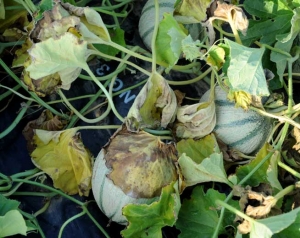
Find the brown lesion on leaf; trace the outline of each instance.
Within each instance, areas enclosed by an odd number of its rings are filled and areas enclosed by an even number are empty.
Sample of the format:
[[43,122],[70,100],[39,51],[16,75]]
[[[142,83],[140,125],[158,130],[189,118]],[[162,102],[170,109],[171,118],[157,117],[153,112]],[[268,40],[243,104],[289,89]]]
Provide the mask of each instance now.
[[59,117],[56,114],[55,116],[48,110],[44,110],[38,118],[27,123],[27,124],[23,130],[22,133],[25,138],[27,142],[27,148],[30,155],[36,147],[36,146],[33,142],[34,130],[37,129],[43,129],[49,131],[58,131],[63,129],[67,122],[63,120]]
[[177,157],[176,150],[173,144],[165,144],[157,137],[143,131],[136,133],[129,132],[124,125],[122,128],[115,133],[108,144],[104,147],[105,153],[106,166],[112,170],[107,176],[111,179],[116,186],[120,187],[125,194],[135,198],[151,198],[159,196],[163,187],[178,179],[178,174],[176,166],[174,162],[177,161]]

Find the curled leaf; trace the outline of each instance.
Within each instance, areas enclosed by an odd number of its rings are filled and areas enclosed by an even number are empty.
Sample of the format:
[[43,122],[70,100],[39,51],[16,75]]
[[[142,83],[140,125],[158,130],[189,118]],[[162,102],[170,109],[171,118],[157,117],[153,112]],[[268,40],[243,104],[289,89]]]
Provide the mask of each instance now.
[[209,18],[203,25],[207,27],[210,40],[211,44],[214,42],[215,38],[215,34],[213,26],[213,21],[216,20],[220,20],[226,22],[227,22],[231,25],[232,29],[234,26],[235,30],[237,30],[241,31],[243,35],[246,35],[249,23],[247,18],[242,9],[239,7],[232,4],[222,3],[219,0],[217,3],[217,7],[214,12],[212,17]]
[[128,113],[126,120],[126,126],[129,131],[136,131],[142,128],[165,128],[170,123],[174,121],[176,112],[177,104],[176,96],[174,92],[170,87],[165,79],[159,74],[157,72],[153,73],[136,98]]
[[188,105],[183,106],[178,108],[177,115],[177,122],[175,126],[176,130],[176,136],[182,138],[200,138],[205,136],[212,132],[215,126],[216,120],[215,103],[213,99],[213,93],[210,97],[208,102],[201,102],[196,104]]
[[240,7],[230,4],[224,3],[220,3],[222,2],[218,1],[216,10],[214,12],[214,17],[218,18],[216,19],[221,19],[227,22],[233,22],[236,29],[241,31],[243,35],[246,35],[247,30],[248,26],[248,20],[242,9]]
[[76,15],[76,16],[80,17],[80,23],[79,30],[83,37],[90,43],[101,43],[104,41],[111,41],[109,33],[98,12],[91,8],[87,7],[76,7],[68,3],[62,3],[62,6],[72,14]]
[[86,149],[81,140],[80,135],[75,128],[62,131],[53,132],[42,130],[37,130],[33,140],[36,145],[36,149],[31,153],[32,161],[35,165],[46,173],[52,178],[54,187],[58,188],[66,193],[71,195],[79,193],[81,195],[88,196],[91,187],[92,167],[92,157],[90,152]]

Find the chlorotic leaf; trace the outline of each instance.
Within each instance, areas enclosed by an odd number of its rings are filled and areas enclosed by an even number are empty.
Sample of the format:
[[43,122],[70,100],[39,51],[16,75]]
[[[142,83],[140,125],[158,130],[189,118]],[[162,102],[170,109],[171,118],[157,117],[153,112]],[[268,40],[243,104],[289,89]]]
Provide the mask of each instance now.
[[162,237],[161,229],[165,226],[173,226],[177,219],[180,207],[181,207],[180,199],[178,191],[178,182],[169,185],[163,188],[160,196],[159,200],[154,202],[149,205],[143,204],[129,204],[123,208],[123,214],[128,220],[129,224],[125,230],[121,231],[122,237]]
[[182,49],[184,56],[187,60],[192,61],[195,59],[200,58],[202,54],[201,54],[199,46],[200,45],[200,41],[198,40],[194,41],[191,36],[192,35],[188,35],[184,40],[183,38],[181,45],[182,43]]
[[79,40],[77,37],[72,34],[68,32],[57,38],[50,38],[34,45],[29,51],[32,60],[30,65],[26,69],[30,74],[30,78],[37,79],[58,72],[60,76],[62,83],[62,87],[65,89],[69,89],[72,82],[77,78],[80,73],[82,68],[86,70],[87,66],[86,60],[90,53],[87,48],[87,42]]
[[252,95],[259,96],[267,96],[270,94],[269,92],[267,83],[261,61],[264,52],[264,48],[256,49],[243,46],[225,38],[225,42],[229,45],[230,49],[230,64],[227,71],[228,80],[229,86],[232,91],[244,91]]
[[41,130],[36,130],[36,134],[34,137],[34,143],[38,147],[31,153],[32,162],[39,168],[49,175],[52,179],[55,187],[60,189],[66,193],[71,195],[79,193],[81,195],[88,196],[91,187],[92,167],[92,157],[89,151],[84,146],[81,140],[80,135],[75,128],[62,131],[58,131],[54,132]]
[[[219,220],[219,213],[218,215],[219,206],[214,202],[217,200],[225,200],[226,196],[213,189],[208,189],[205,194],[203,186],[198,186],[193,189],[190,199],[184,199],[176,224],[176,228],[178,228],[181,232],[179,236],[181,238],[200,237],[207,238],[212,237]],[[220,226],[219,233],[221,233],[224,229],[224,225],[228,224],[226,222]],[[228,216],[232,219],[234,219],[234,216]]]
[[195,0],[182,0],[176,7],[175,11],[175,15],[176,19],[185,24],[196,23],[204,21],[207,19],[207,10],[213,1],[211,0],[203,0],[199,1]]

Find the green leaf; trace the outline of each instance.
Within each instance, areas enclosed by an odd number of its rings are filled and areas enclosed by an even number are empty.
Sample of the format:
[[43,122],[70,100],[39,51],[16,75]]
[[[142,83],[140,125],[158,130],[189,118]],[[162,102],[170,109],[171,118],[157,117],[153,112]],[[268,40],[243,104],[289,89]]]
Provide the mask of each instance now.
[[[236,174],[240,182],[244,177],[246,177],[247,176],[249,172],[253,170],[253,169],[269,152],[272,148],[269,144],[266,143],[260,150],[256,156],[256,158],[251,161],[251,162],[245,165],[238,167],[236,171]],[[268,176],[267,174],[270,162],[268,159],[248,180],[247,180],[246,184],[249,185],[253,187],[257,186],[261,183],[268,183]]]
[[122,236],[127,237],[162,237],[161,228],[165,226],[173,226],[177,219],[180,207],[181,207],[180,199],[178,191],[178,182],[173,183],[163,188],[161,195],[159,200],[149,205],[143,204],[129,204],[123,208],[123,214],[129,222],[129,224],[125,230],[121,231]]
[[0,216],[0,237],[4,237],[18,234],[25,235],[26,235],[27,227],[24,219],[20,212],[17,210],[9,210],[4,216]]
[[225,38],[225,42],[229,45],[230,49],[230,61],[229,66],[227,71],[228,81],[229,86],[232,91],[244,91],[252,95],[259,96],[268,96],[269,92],[264,72],[262,66],[261,60],[264,52],[264,48],[256,49],[243,46]]
[[33,45],[33,46],[29,51],[32,61],[30,65],[27,69],[33,79],[38,79],[57,72],[59,73],[62,83],[62,87],[66,89],[70,89],[70,84],[77,78],[80,73],[82,68],[84,69],[88,67],[86,61],[91,52],[87,48],[87,42],[79,40],[77,37],[72,34],[68,32],[57,38],[50,38],[42,42]]
[[[117,29],[109,30],[109,31],[111,38],[112,41],[116,43],[125,47],[126,45],[124,35],[124,31],[120,28],[115,28]],[[121,51],[111,46],[102,44],[94,44],[95,48],[101,52],[108,55],[113,56],[117,55],[117,54]]]
[[12,200],[8,199],[1,194],[0,195],[0,216],[4,216],[8,211],[13,210],[17,210],[19,205],[20,205],[20,202],[16,201],[17,200]]
[[39,9],[35,17],[35,21],[39,21],[43,16],[43,14],[44,12],[52,9],[53,7],[53,0],[41,0],[38,5]]
[[[275,216],[270,217],[265,219],[256,220],[252,220],[250,223],[251,227],[250,236],[250,238],[254,238],[258,237],[267,238],[273,237],[272,235],[279,232],[288,227],[295,222],[299,215],[300,210],[299,206],[298,208],[290,212]],[[293,237],[297,237],[296,233],[295,233],[291,236]],[[299,233],[299,225],[298,227],[298,235]]]
[[190,61],[194,61],[193,60],[198,58],[201,57],[200,48],[199,49],[200,41],[198,40],[194,41],[191,36],[192,35],[188,35],[183,41],[182,39],[182,50],[185,58]]
[[267,171],[267,179],[268,181],[272,187],[273,188],[275,188],[280,191],[281,189],[282,191],[282,187],[278,179],[278,162],[280,159],[280,154],[276,152],[276,153],[272,154],[274,155],[270,158],[270,163],[269,167]]
[[266,44],[271,45],[276,41],[276,36],[289,32],[291,26],[290,22],[293,15],[293,13],[286,3],[286,0],[263,0],[265,1],[257,0],[245,0],[244,5],[245,10],[251,15],[259,17],[259,20],[249,20],[249,25],[246,36],[241,36],[244,45],[250,45],[253,41],[258,40],[262,43]]
[[[177,228],[181,231],[180,238],[188,238],[193,237],[210,238],[213,234],[218,223],[219,217],[218,211],[219,207],[215,203],[216,200],[225,200],[226,196],[213,189],[208,189],[206,193],[204,193],[203,186],[198,186],[194,188],[190,199],[184,199],[176,224],[176,228]],[[220,231],[224,229],[221,225]]]
[[156,54],[158,62],[163,62],[167,63],[169,69],[171,69],[177,62],[179,58],[182,51],[181,44],[182,40],[186,38],[186,34],[183,27],[179,25],[172,15],[169,13],[165,13],[162,21],[160,22],[158,31],[155,44]]
[[[291,20],[291,28],[289,33],[284,35],[281,35],[281,37],[278,37],[278,41],[276,43],[274,47],[283,51],[289,53],[292,47],[294,40],[299,33],[300,31],[300,8],[296,8],[293,12],[293,16]],[[283,75],[285,71],[287,64],[288,56],[282,54],[272,50],[270,58],[271,60],[272,61],[276,63],[277,73],[279,77],[281,82],[283,82]]]
[[297,216],[294,222],[292,222],[290,226],[289,226],[285,229],[276,234],[274,234],[273,238],[281,238],[296,237],[300,237],[300,228],[299,230],[300,224],[300,213],[298,212]]
[[[196,151],[190,151],[189,149],[189,154],[196,157],[192,158],[188,156],[183,152],[180,156],[178,160],[179,166],[182,174],[184,178],[184,182],[185,186],[191,186],[200,183],[211,181],[226,183],[231,185],[232,184],[228,181],[226,173],[224,169],[222,152],[220,154],[218,147],[213,151],[216,151],[204,159],[199,163],[195,162],[195,160],[199,161],[199,159],[195,154],[201,154]],[[204,149],[207,142],[206,140],[210,140],[211,135],[207,136],[199,142],[199,147]],[[217,140],[213,137],[214,141],[209,147],[215,146]],[[187,141],[190,142],[192,141]]]
[[220,152],[215,137],[211,135],[209,135],[199,140],[189,139],[183,139],[178,142],[176,146],[179,156],[180,156],[185,153],[188,157],[192,158],[194,162],[199,163],[201,163],[204,159],[209,157],[211,154]]

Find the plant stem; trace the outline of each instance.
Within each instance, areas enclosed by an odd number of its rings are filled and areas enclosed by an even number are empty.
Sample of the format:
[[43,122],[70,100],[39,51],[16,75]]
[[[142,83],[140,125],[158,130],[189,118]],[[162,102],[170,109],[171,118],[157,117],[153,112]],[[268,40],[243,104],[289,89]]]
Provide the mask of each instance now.
[[86,214],[86,212],[84,211],[81,212],[73,216],[64,222],[59,231],[58,238],[61,238],[62,237],[62,233],[64,229],[69,223],[78,218]]
[[10,133],[17,125],[21,120],[28,109],[30,105],[32,102],[33,101],[28,101],[24,107],[23,105],[23,107],[13,122],[11,123],[9,127],[2,132],[0,134],[0,139],[4,137]]
[[276,201],[276,202],[283,197],[291,192],[295,189],[295,185],[291,185],[287,187],[282,190],[275,195],[274,198]]
[[215,202],[216,204],[220,205],[230,211],[241,217],[246,220],[250,221],[251,222],[255,222],[255,220],[245,214],[244,213],[229,205],[223,201],[217,199]]
[[29,91],[28,90],[25,84],[22,82],[20,80],[14,73],[4,62],[1,58],[0,60],[0,64],[9,75],[20,85],[29,93],[31,97],[35,99],[39,104],[47,109],[49,109],[52,113],[61,117],[61,118],[68,119],[68,116],[61,113],[56,110],[50,106],[46,103],[34,93]]
[[34,181],[23,179],[13,179],[12,178],[13,182],[17,182],[24,183],[32,185],[43,188],[56,193],[70,200],[80,206],[83,206],[84,204],[84,203],[76,199],[71,196],[68,195],[61,191],[47,185],[39,183]]
[[87,130],[95,129],[93,130],[108,129],[116,129],[120,128],[121,125],[101,125],[97,126],[83,126],[73,127],[76,128],[78,130],[86,130],[89,129]]
[[184,81],[173,81],[167,80],[168,84],[171,85],[186,85],[194,83],[202,79],[208,75],[212,70],[212,67],[208,68],[207,70],[197,77],[193,79]]
[[278,161],[278,166],[279,166],[287,171],[291,174],[299,179],[300,179],[300,173],[293,169],[287,165],[283,163],[280,161]]
[[[126,61],[126,60],[111,56],[107,55],[95,50],[94,54],[98,55],[104,58],[106,58],[120,62],[125,63],[137,69],[141,72],[149,76],[151,75],[151,73],[137,65],[129,61]],[[135,52],[128,50],[132,53],[133,53]]]
[[95,219],[90,213],[87,208],[88,207],[83,206],[83,209],[89,217],[98,228],[105,236],[105,237],[109,238],[110,237],[107,233],[103,228]]
[[51,201],[49,198],[42,208],[37,211],[32,215],[35,217],[36,217],[43,213],[49,208]]
[[[96,77],[99,81],[103,81],[111,79],[112,77],[116,75],[125,70],[127,66],[123,64],[122,65],[122,66],[117,68],[116,70],[111,73],[108,74],[104,76]],[[80,73],[79,78],[87,80],[93,80],[90,77],[90,76],[85,75],[81,74]]]
[[37,220],[36,217],[23,211],[20,209],[17,210],[24,216],[24,217],[28,219],[32,222],[34,223],[34,224],[37,228],[38,232],[39,232],[41,237],[43,238],[47,238],[46,237]]
[[[18,85],[13,88],[10,88],[0,84],[0,87],[4,88],[8,90],[12,93],[13,93],[18,96],[21,97],[21,98],[26,100],[29,101],[37,102],[36,100],[30,97],[27,97],[17,92],[16,89],[18,89],[22,86]],[[0,96],[0,102],[4,97],[5,99],[5,95],[4,94]]]
[[107,98],[108,101],[110,106],[111,106],[111,108],[117,118],[122,122],[124,121],[124,119],[117,111],[114,105],[111,95],[109,95],[108,91],[106,89],[96,78],[93,73],[89,68],[88,65],[85,69],[88,74],[94,79],[94,81],[99,87],[103,92]]

